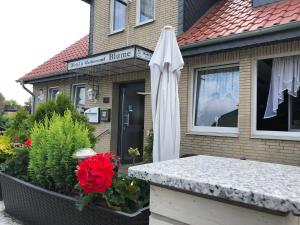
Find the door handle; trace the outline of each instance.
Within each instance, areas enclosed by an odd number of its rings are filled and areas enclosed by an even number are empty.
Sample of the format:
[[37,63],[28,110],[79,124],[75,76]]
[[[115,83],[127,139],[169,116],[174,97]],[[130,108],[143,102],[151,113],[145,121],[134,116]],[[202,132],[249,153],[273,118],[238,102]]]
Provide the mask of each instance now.
[[124,127],[128,127],[130,122],[130,114],[128,113],[124,115],[123,121],[123,125]]

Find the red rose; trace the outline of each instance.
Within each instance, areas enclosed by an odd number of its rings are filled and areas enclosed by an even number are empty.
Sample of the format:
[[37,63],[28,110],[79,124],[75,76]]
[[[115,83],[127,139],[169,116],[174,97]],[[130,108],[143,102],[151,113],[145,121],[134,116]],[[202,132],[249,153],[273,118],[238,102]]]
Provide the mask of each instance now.
[[31,147],[32,146],[32,142],[31,139],[27,138],[24,144],[26,148],[27,147]]
[[85,193],[93,193],[98,192],[102,193],[106,191],[112,184],[113,176],[114,176],[114,172],[113,168],[114,164],[112,160],[112,153],[101,153],[103,154],[98,154],[87,159],[81,162],[80,163],[77,172],[77,179],[80,185],[83,189]]

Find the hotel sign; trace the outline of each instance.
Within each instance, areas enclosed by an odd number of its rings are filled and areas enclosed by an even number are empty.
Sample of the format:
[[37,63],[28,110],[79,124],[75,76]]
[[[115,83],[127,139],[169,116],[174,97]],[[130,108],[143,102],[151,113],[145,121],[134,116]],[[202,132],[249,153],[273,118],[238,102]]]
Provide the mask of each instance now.
[[151,61],[150,60],[152,56],[152,52],[146,50],[138,47],[133,46],[128,48],[109,52],[93,56],[86,58],[68,62],[68,70],[72,70],[82,68],[94,66],[123,60],[136,58],[147,61]]

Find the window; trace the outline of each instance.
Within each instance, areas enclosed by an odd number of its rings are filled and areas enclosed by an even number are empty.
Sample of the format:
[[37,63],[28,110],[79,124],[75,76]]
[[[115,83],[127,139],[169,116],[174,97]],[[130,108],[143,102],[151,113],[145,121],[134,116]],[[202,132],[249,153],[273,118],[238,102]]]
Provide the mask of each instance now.
[[56,100],[57,96],[58,96],[59,92],[58,88],[49,88],[48,91],[48,100]]
[[86,93],[85,92],[85,85],[83,84],[78,84],[80,85],[76,84],[78,85],[73,85],[73,99],[75,106],[78,110],[81,110],[85,105],[85,97]]
[[154,19],[154,11],[155,5],[154,1],[156,0],[137,0],[137,25],[138,25],[153,21]]
[[111,31],[112,33],[117,32],[124,30],[125,26],[126,17],[126,13],[127,7],[125,2],[121,0],[111,0]]
[[45,98],[44,93],[43,89],[39,89],[37,95],[38,102],[39,101],[44,101],[44,96]]
[[193,120],[192,131],[215,132],[221,132],[238,133],[238,119],[239,97],[239,77],[240,75],[238,66],[229,66],[222,68],[214,68],[197,70],[194,77],[193,106]]
[[256,101],[256,131],[287,132],[300,132],[300,93],[299,89],[300,85],[300,56],[292,56],[288,57],[284,57],[280,58],[257,60]]

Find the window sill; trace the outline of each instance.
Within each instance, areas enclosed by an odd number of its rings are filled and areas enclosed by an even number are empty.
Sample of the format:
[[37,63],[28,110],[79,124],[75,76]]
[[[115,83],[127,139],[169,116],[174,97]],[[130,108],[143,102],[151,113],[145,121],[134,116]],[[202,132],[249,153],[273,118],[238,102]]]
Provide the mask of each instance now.
[[239,133],[237,131],[236,133],[234,132],[230,133],[232,132],[210,132],[190,131],[184,134],[188,135],[192,135],[205,136],[209,136],[226,137],[239,137]]
[[251,138],[256,139],[262,139],[279,140],[298,141],[300,141],[300,132],[292,132],[268,131],[256,131],[252,133]]
[[138,28],[143,26],[146,25],[150,24],[156,21],[153,19],[140,23],[136,23],[136,24],[134,28]]
[[125,31],[125,29],[119,29],[121,30],[112,31],[107,35],[110,36],[120,33],[121,33]]

